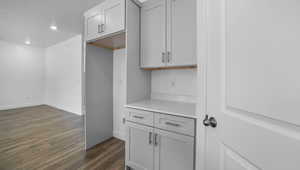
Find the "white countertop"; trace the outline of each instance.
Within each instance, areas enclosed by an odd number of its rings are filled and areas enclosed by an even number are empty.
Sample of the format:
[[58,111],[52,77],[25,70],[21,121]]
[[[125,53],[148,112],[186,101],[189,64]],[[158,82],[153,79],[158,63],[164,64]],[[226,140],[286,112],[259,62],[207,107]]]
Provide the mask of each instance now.
[[174,102],[174,101],[154,100],[143,100],[141,101],[140,101],[132,103],[125,105],[125,107],[136,109],[144,110],[154,112],[164,113],[167,114],[180,116],[192,118],[197,118],[196,113],[196,104],[194,103]]

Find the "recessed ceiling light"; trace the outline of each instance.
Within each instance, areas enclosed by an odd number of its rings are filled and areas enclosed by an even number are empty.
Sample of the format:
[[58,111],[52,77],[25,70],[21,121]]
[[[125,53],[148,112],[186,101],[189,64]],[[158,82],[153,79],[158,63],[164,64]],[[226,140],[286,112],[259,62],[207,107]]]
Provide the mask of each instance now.
[[50,28],[51,30],[56,31],[57,30],[57,26],[53,25],[51,25]]
[[31,44],[30,40],[26,40],[25,43],[26,45],[30,45]]

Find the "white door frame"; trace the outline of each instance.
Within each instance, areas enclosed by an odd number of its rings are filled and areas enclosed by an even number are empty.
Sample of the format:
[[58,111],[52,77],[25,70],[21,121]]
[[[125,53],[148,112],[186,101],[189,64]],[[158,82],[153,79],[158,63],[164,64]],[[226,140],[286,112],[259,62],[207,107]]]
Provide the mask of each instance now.
[[197,38],[197,53],[196,51],[197,57],[198,70],[197,77],[197,85],[198,95],[197,110],[196,108],[198,118],[197,121],[196,148],[195,152],[196,158],[195,160],[196,170],[205,170],[205,160],[206,154],[205,156],[206,146],[206,129],[202,123],[204,117],[207,113],[207,93],[206,89],[207,81],[206,82],[207,76],[207,52],[208,38],[207,27],[208,29],[207,22],[207,0],[197,0]]

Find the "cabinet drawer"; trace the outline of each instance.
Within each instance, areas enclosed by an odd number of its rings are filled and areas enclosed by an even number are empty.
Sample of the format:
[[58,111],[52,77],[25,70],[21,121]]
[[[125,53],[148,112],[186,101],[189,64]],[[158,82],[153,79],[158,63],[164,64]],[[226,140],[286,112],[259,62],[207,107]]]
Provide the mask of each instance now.
[[194,119],[181,117],[163,114],[155,114],[155,127],[166,130],[175,132],[192,136],[194,136],[195,128],[195,121]]
[[131,109],[126,109],[128,110],[127,115],[127,121],[129,121],[142,124],[146,125],[153,126],[153,120],[154,114],[151,112],[141,110]]

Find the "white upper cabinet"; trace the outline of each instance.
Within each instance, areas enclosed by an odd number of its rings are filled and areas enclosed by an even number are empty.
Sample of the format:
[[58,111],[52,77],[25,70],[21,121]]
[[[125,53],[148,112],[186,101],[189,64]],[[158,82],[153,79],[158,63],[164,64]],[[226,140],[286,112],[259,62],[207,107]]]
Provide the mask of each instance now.
[[115,33],[119,31],[124,30],[125,22],[125,1],[123,0],[109,0],[104,2],[103,7],[104,22],[103,29],[104,34],[108,34]]
[[180,66],[195,65],[197,61],[196,60],[196,4],[196,0],[167,0],[167,17],[168,15],[167,24],[167,51],[168,59],[167,66]]
[[141,67],[144,68],[170,67],[179,66],[191,66],[196,65],[196,0],[149,0],[142,4],[141,29]]
[[86,38],[89,40],[97,38],[101,33],[101,28],[100,28],[103,24],[103,22],[104,24],[103,19],[104,21],[103,16],[101,12],[97,13],[93,15],[86,18]]
[[106,0],[97,6],[91,9],[85,13],[86,33],[86,40],[88,41],[98,39],[102,37],[106,37],[108,35],[120,32],[125,30],[125,0]]
[[150,1],[144,2],[141,12],[141,66],[145,68],[158,67],[165,66],[166,46],[166,1],[162,0],[154,0]]

